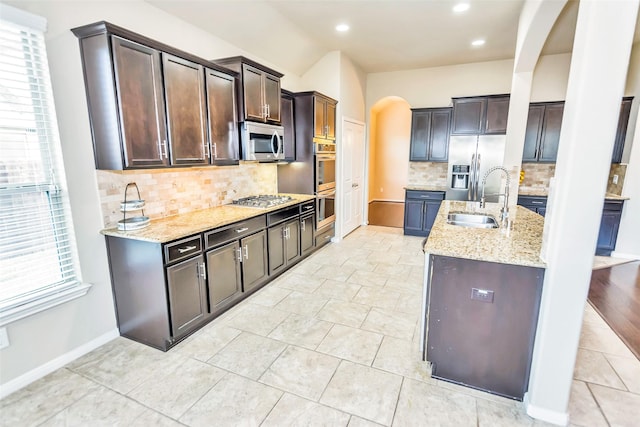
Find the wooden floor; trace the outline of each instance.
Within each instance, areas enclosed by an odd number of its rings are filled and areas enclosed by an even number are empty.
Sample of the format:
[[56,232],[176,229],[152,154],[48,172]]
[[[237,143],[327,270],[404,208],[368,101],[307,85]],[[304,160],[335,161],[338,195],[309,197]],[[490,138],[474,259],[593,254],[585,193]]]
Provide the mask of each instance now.
[[600,314],[608,324],[636,356],[640,360],[640,260],[598,270],[594,270],[592,274],[588,298],[591,304]]
[[369,203],[368,214],[368,221],[369,225],[385,226],[402,228],[404,221],[404,202],[373,201]]

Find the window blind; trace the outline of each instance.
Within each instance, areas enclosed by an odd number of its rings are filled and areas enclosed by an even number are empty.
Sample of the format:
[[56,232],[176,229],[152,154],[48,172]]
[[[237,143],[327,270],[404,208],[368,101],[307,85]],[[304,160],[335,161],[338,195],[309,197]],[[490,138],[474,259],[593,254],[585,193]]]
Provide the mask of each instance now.
[[70,286],[77,285],[75,244],[60,158],[60,145],[43,34],[40,30],[0,19],[0,284],[0,312],[13,309],[53,292],[68,290]]

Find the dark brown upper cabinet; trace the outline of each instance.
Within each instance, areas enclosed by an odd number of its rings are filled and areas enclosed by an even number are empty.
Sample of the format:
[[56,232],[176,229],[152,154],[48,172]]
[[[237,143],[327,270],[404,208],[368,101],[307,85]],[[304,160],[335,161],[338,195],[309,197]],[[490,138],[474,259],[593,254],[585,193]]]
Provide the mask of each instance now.
[[[236,76],[234,72],[216,64],[104,21],[72,29],[73,33],[79,38],[96,165],[97,169],[116,170],[173,166],[208,165],[211,161],[211,134],[215,135],[207,125],[222,126],[219,120],[223,120],[226,130],[226,144],[237,144],[237,123],[234,117],[227,114],[218,119],[217,113],[212,114],[211,102],[205,83],[205,70],[218,72],[225,75],[233,82]],[[232,83],[225,97],[220,98],[220,103],[227,103],[234,114],[234,88]],[[228,121],[235,121],[231,127]]]
[[236,84],[235,77],[206,67],[205,74],[207,101],[207,110],[209,138],[211,146],[211,162],[215,165],[231,165],[239,163],[239,145],[237,119],[235,96],[236,92]]
[[448,150],[451,118],[452,108],[426,108],[424,109],[412,109],[411,139],[410,142],[410,161],[423,161],[446,162],[448,159]]
[[506,134],[506,130],[509,105],[509,95],[491,95],[493,96],[457,98],[453,98],[453,117],[452,121],[451,134],[456,135],[499,134]]
[[237,92],[238,96],[238,113],[240,121],[252,121],[281,124],[281,93],[280,80],[284,75],[245,57],[239,56],[227,58],[215,59],[214,62],[237,72],[238,76]]
[[171,165],[209,165],[210,153],[209,143],[207,137],[207,125],[205,99],[204,68],[198,64],[163,52],[162,57],[170,153]]
[[295,136],[294,103],[293,93],[290,92],[283,89],[281,92],[281,122],[284,129],[284,149],[285,161],[296,161],[295,142]]
[[336,117],[336,109],[337,101],[319,94],[314,95],[314,138],[318,138],[334,140],[336,139],[335,135]]
[[534,103],[530,104],[523,151],[522,162],[555,162],[557,157],[558,147],[564,107],[564,102],[555,102],[551,103]]
[[619,120],[617,130],[612,157],[612,163],[620,163],[622,159],[628,124],[633,98],[632,96],[623,98],[620,110]]

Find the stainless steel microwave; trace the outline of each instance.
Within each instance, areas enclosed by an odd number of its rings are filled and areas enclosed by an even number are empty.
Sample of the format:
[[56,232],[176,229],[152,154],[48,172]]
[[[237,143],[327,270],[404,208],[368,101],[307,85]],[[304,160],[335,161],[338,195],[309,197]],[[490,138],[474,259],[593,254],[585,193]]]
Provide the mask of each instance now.
[[245,122],[241,126],[242,156],[242,160],[273,161],[283,160],[285,158],[283,141],[284,135],[284,128],[281,126],[249,122]]

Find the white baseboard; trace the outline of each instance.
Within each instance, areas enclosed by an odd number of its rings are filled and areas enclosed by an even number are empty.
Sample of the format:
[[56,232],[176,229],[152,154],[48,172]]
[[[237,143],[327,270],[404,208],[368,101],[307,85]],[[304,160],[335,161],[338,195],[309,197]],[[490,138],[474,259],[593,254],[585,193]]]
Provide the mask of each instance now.
[[534,405],[529,402],[529,394],[525,392],[524,400],[524,404],[526,409],[526,413],[533,418],[553,424],[561,426],[567,426],[569,423],[569,414],[566,412],[559,412],[540,407]]
[[118,329],[116,328],[52,360],[6,383],[0,385],[0,399],[1,399],[62,367],[76,359],[116,338],[120,335]]
[[640,255],[636,254],[624,253],[614,251],[611,253],[611,257],[621,258],[625,259],[636,260],[640,260]]

